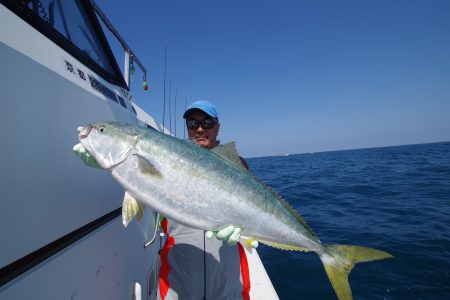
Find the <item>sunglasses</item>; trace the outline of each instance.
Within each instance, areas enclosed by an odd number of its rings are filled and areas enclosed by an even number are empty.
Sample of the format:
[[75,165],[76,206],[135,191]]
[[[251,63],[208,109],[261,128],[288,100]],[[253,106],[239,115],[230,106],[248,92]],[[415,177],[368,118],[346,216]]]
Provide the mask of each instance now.
[[213,128],[217,123],[215,119],[211,118],[209,118],[201,121],[193,120],[186,120],[186,125],[188,129],[198,129],[200,125],[205,130]]

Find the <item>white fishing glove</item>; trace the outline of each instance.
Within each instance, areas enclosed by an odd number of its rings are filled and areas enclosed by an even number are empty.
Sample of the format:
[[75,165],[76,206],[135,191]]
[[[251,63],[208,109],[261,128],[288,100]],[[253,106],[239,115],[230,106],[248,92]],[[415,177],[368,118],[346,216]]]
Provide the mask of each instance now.
[[81,143],[77,144],[73,147],[73,149],[74,153],[88,166],[96,168],[101,168],[100,166],[93,156],[83,147]]
[[[215,235],[217,239],[224,241],[226,241],[228,245],[236,245],[239,240],[241,236],[240,234],[242,230],[241,229],[241,228],[230,225],[219,231],[215,233],[212,231],[207,231],[206,230],[205,235],[207,238],[211,238]],[[249,245],[253,248],[257,248],[258,246],[258,242],[256,241],[252,241]]]

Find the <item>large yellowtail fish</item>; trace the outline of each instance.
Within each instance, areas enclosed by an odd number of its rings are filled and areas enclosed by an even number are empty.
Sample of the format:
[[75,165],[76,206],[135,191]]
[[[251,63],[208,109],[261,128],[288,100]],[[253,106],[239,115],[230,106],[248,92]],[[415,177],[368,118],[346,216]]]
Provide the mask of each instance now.
[[220,146],[212,150],[208,150],[187,141],[178,139],[153,130],[119,123],[100,123],[85,126],[79,131],[79,139],[82,145],[95,159],[102,168],[109,171],[125,190],[127,195],[124,199],[124,225],[136,214],[140,214],[142,208],[145,204],[165,216],[187,226],[205,230],[217,231],[229,225],[240,227],[247,246],[255,240],[273,247],[290,250],[313,251],[318,254],[325,268],[326,272],[339,299],[352,299],[352,293],[348,281],[348,275],[356,263],[389,258],[393,257],[386,252],[361,246],[343,245],[324,245],[295,210],[275,192],[242,167],[233,143]]

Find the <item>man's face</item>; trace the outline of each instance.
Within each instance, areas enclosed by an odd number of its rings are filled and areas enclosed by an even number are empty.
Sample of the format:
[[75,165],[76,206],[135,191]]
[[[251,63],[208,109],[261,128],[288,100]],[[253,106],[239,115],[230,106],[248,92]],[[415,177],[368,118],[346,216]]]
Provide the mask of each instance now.
[[[203,147],[210,149],[214,148],[217,143],[217,138],[219,131],[220,125],[218,122],[214,127],[209,129],[204,129],[201,125],[196,129],[187,129],[189,138],[194,140],[198,144]],[[203,112],[199,110],[195,110],[187,116],[186,120],[195,120],[200,122],[206,119],[211,119],[211,117]]]

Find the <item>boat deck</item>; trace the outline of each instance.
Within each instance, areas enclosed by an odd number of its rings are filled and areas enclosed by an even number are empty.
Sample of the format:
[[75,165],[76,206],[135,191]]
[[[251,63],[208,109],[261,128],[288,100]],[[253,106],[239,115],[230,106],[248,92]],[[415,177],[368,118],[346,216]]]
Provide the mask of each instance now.
[[279,298],[268,275],[260,258],[256,250],[252,250],[252,253],[246,250],[249,267],[251,287],[250,292],[250,299],[256,299],[275,300],[279,299]]

